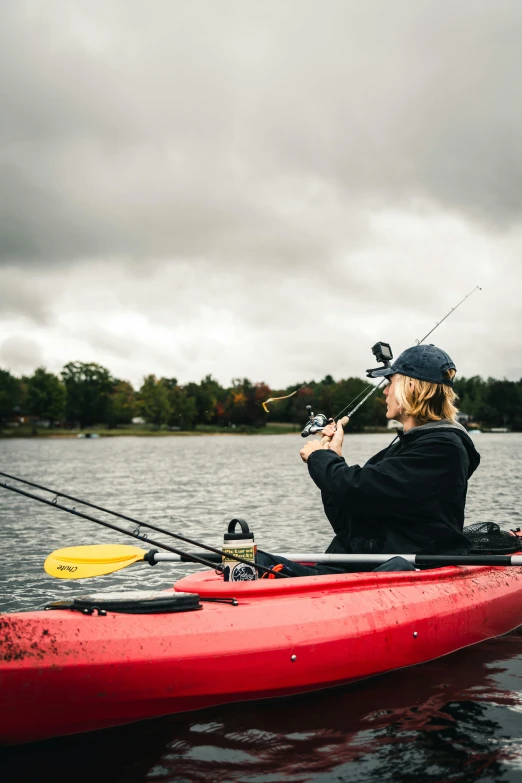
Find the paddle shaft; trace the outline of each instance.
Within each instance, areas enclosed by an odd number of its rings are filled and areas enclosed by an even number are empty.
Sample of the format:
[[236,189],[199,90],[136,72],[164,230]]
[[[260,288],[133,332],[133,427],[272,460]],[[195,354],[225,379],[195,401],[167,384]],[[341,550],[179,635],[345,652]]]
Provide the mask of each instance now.
[[[436,555],[394,554],[390,553],[384,554],[335,554],[301,553],[288,553],[271,553],[274,558],[280,557],[299,563],[311,563],[337,565],[342,564],[370,564],[379,565],[394,557],[401,557],[413,565],[431,565],[435,566],[454,565],[522,566],[522,554],[518,555]],[[188,562],[184,557],[179,558],[166,553],[156,553],[150,558],[155,562]],[[213,560],[213,555],[208,557]]]
[[[38,501],[50,506],[117,531],[143,541],[144,537],[137,533],[125,529],[106,521],[103,521],[84,513],[78,511],[74,508],[68,508],[54,501],[50,501],[37,495],[25,491],[8,485],[4,482],[0,482],[0,486],[21,495]],[[196,553],[187,553],[172,546],[146,538],[147,542],[155,546],[165,549],[181,558],[186,562],[197,562],[208,567],[215,569],[217,563],[221,562],[222,554],[221,550],[213,547],[208,549],[219,555],[219,559],[213,562]],[[252,562],[237,556],[229,556],[230,558],[249,565]],[[258,565],[257,568],[264,572],[273,573],[271,569],[264,566]],[[275,572],[276,577],[289,578],[288,575]],[[195,542],[190,539],[185,539],[190,543],[194,543],[199,546],[199,542]],[[162,532],[168,531],[163,531],[159,528],[152,528]]]

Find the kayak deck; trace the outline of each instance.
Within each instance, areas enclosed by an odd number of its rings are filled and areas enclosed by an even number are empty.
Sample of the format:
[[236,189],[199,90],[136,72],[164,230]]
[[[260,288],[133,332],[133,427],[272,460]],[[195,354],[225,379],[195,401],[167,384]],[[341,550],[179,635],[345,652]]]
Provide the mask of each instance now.
[[201,612],[141,615],[113,613],[85,615],[69,610],[0,615],[0,744],[27,742],[59,735],[89,731],[144,719],[236,701],[294,694],[342,684],[406,666],[421,663],[509,631],[522,624],[522,568],[482,567],[445,567],[431,571],[348,574],[226,583],[212,571],[198,572],[177,581],[173,590],[198,593],[203,598],[237,598],[238,605],[204,602]]

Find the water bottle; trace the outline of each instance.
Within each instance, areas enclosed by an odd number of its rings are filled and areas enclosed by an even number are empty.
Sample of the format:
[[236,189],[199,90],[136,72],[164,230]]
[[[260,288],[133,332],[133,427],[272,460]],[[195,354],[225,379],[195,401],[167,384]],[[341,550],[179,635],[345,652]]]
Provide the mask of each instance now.
[[[228,526],[228,531],[224,534],[224,538],[222,550],[222,561],[224,568],[224,581],[249,581],[257,579],[257,570],[255,566],[255,559],[257,550],[257,546],[254,542],[254,534],[249,531],[249,527],[245,520],[241,519],[232,519]],[[246,564],[230,558],[231,555],[240,557],[253,562],[250,564]],[[235,529],[238,524],[240,528],[240,532]]]

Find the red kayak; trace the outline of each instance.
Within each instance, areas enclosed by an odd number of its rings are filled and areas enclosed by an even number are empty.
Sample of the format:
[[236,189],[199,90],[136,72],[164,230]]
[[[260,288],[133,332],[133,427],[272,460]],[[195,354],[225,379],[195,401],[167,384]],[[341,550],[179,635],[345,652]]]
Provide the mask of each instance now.
[[[106,610],[85,614],[69,609],[0,615],[0,743],[13,744],[99,729],[149,718],[238,701],[295,694],[338,685],[410,665],[422,663],[511,630],[522,624],[522,568],[512,567],[465,566],[415,572],[364,573],[226,583],[212,571],[199,572],[177,581],[174,591],[200,595],[199,611],[135,614]],[[160,595],[175,597],[173,590]]]

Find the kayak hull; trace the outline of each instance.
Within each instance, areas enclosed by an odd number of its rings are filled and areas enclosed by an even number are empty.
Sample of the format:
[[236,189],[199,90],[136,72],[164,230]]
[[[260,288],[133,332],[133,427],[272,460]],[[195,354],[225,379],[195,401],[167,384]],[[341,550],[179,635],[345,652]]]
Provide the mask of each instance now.
[[449,567],[430,571],[348,574],[227,584],[212,572],[200,572],[178,581],[174,590],[197,593],[203,598],[237,598],[238,605],[204,601],[202,610],[181,613],[141,615],[115,613],[84,615],[70,610],[29,612],[0,615],[0,744],[14,744],[100,729],[158,716],[189,711],[230,702],[295,694],[342,684],[427,661],[509,631],[522,624],[522,568],[513,567]]

